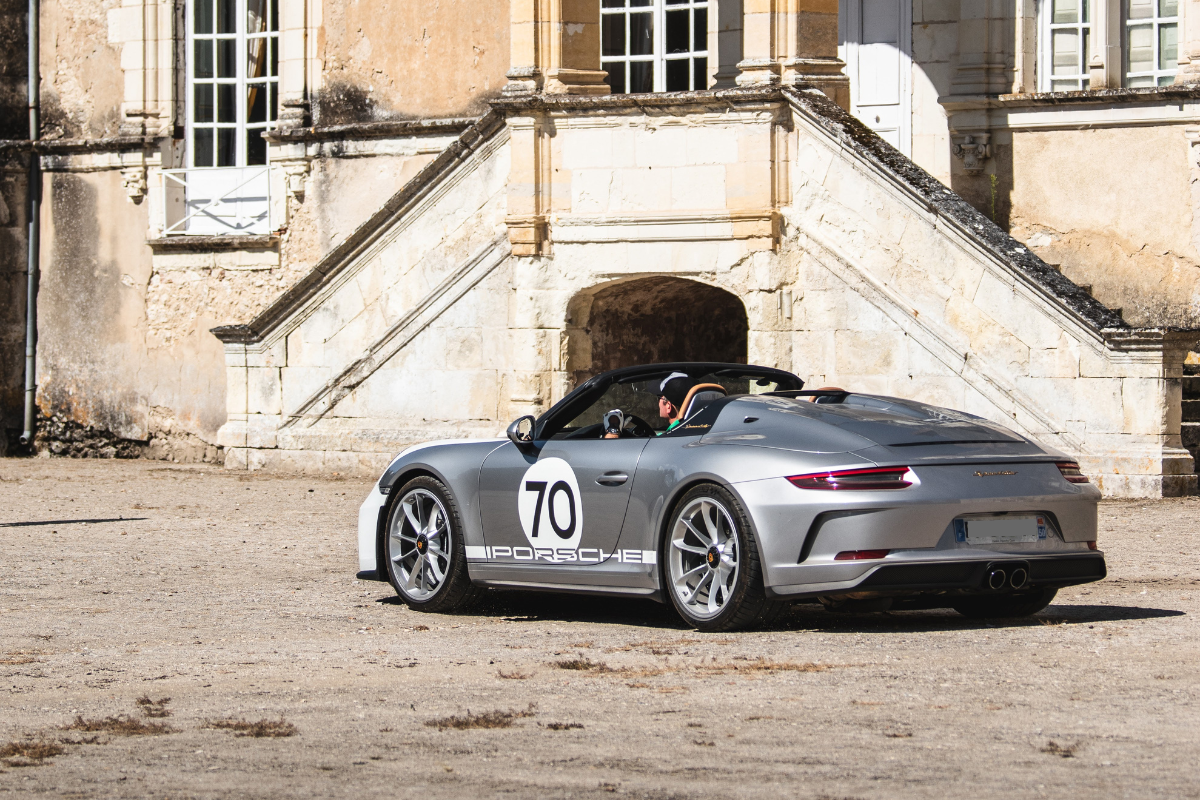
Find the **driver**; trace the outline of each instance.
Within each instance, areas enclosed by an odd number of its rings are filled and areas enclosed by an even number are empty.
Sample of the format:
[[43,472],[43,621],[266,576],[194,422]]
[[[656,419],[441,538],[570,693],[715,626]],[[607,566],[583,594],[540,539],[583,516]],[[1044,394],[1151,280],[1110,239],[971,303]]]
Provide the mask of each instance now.
[[659,415],[670,423],[666,429],[658,433],[658,435],[671,431],[683,421],[683,411],[681,407],[689,392],[697,384],[689,376],[680,372],[673,372],[660,383],[658,394]]

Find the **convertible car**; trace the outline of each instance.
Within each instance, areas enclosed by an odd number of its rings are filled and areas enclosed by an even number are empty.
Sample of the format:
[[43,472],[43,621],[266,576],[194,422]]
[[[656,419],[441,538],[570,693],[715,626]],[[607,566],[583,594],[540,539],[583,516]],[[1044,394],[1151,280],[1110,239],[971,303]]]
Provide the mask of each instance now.
[[[795,601],[820,602],[833,611],[950,608],[971,617],[1024,616],[1045,608],[1060,587],[1103,579],[1107,570],[1096,540],[1099,492],[1071,459],[980,417],[908,400],[829,389],[804,390],[801,378],[782,370],[737,364],[677,363],[614,369],[586,381],[541,416],[516,419],[504,439],[433,442],[408,448],[391,463],[359,510],[359,577],[389,581],[408,606],[433,612],[463,607],[490,587],[649,597],[671,603],[686,622],[703,631],[733,630],[761,623]],[[658,415],[665,381],[683,376],[688,389],[673,427]]]

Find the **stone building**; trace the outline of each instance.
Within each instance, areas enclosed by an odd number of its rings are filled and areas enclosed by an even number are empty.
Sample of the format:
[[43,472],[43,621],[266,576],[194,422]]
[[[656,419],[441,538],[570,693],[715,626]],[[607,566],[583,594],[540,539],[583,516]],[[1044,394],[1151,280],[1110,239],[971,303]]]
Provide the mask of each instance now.
[[[0,63],[2,277],[9,302],[0,324],[5,428],[20,430],[27,158],[36,153],[42,172],[38,370],[39,446],[52,452],[223,461],[229,467],[374,472],[402,445],[447,436],[493,436],[514,416],[546,409],[584,375],[645,360],[717,358],[782,366],[817,384],[906,396],[981,414],[1076,455],[1109,495],[1156,496],[1194,490],[1195,462],[1186,448],[1200,338],[1200,0],[407,0],[40,0],[41,131],[32,143],[12,120],[24,120],[24,54],[7,52]],[[22,42],[24,3],[0,0],[0,29]]]

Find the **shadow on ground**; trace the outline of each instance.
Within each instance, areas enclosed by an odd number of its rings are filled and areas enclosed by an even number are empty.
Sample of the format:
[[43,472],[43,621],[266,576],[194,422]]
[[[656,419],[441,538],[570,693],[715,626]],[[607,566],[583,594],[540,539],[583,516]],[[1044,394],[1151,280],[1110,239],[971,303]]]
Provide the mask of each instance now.
[[[949,609],[863,613],[834,613],[814,604],[796,604],[763,631],[815,631],[835,633],[878,632],[927,632],[947,630],[967,630],[1145,620],[1185,616],[1185,611],[1133,606],[1053,604],[1038,614],[1024,618],[981,620],[968,619]],[[466,617],[501,617],[509,621],[540,621],[577,622],[684,630],[689,628],[669,606],[645,599],[614,598],[513,591],[492,592],[478,606],[455,616]],[[403,604],[397,596],[389,595],[375,601],[382,604]]]

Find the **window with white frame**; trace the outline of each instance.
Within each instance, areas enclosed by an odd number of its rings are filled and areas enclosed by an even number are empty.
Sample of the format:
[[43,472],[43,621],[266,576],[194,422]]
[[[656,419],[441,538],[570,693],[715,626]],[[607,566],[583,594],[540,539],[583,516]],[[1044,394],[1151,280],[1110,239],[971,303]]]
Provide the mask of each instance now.
[[703,90],[708,88],[708,0],[602,0],[602,68],[608,72],[607,82],[613,93],[637,93]]
[[1041,91],[1073,91],[1086,90],[1089,85],[1088,65],[1090,54],[1092,26],[1089,13],[1090,0],[1043,0],[1040,5],[1041,28],[1039,61],[1040,87]]
[[1125,85],[1129,87],[1149,87],[1173,84],[1177,68],[1178,46],[1178,0],[1124,0],[1125,39],[1124,43],[1124,63]]
[[190,0],[188,34],[188,162],[191,167],[245,167],[267,164],[267,151],[261,133],[273,125],[277,117],[278,51],[278,0]]

